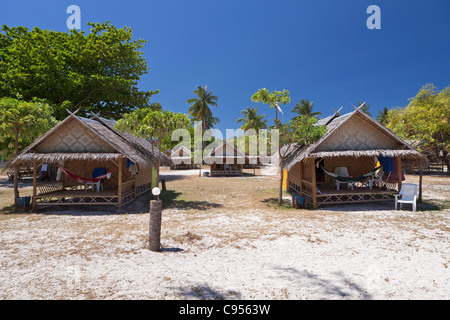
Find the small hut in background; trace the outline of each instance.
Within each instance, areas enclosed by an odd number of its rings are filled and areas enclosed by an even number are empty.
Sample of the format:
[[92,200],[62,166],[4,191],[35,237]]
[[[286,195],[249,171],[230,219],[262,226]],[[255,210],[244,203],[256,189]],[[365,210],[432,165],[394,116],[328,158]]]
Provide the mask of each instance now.
[[191,154],[191,150],[190,150],[184,146],[181,146],[176,149],[172,150],[169,150],[170,154],[170,168],[173,169],[193,169],[193,162]]
[[[284,163],[284,167],[287,171],[287,184],[288,189],[305,197],[309,206],[315,208],[327,204],[392,200],[394,194],[398,193],[404,179],[402,162],[414,163],[419,166],[424,166],[427,162],[427,158],[397,136],[391,131],[366,114],[357,109],[353,112],[342,115],[338,112],[327,118],[320,120],[317,124],[326,126],[328,130],[326,134],[314,144],[298,146],[296,150]],[[348,177],[347,182],[343,183],[338,180],[343,176]]]
[[[79,117],[71,113],[67,118],[46,133],[25,149],[15,158],[7,164],[7,168],[29,166],[33,168],[33,187],[32,206],[34,211],[42,206],[61,205],[114,205],[120,209],[123,205],[136,199],[138,195],[151,190],[152,180],[152,169],[157,162],[158,150],[154,149],[155,154],[152,153],[152,147],[151,143],[127,133],[123,133],[114,129],[115,122],[96,116],[90,119]],[[55,164],[59,167],[57,176],[55,181],[37,183],[37,174],[44,165]]]
[[241,176],[243,172],[243,167],[246,159],[246,155],[229,142],[225,141],[214,149],[207,155],[205,156],[203,160],[205,163],[210,165],[210,176]]

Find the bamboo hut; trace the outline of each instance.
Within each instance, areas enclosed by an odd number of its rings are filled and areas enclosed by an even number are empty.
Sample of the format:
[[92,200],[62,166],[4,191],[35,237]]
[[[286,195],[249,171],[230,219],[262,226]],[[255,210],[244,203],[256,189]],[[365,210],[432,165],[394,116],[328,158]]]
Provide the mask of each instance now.
[[[137,196],[151,190],[152,170],[157,159],[158,151],[150,142],[136,137],[128,133],[123,133],[114,129],[115,122],[100,117],[96,115],[90,119],[79,117],[72,113],[68,117],[46,133],[25,149],[15,158],[7,164],[7,168],[29,166],[33,167],[33,186],[32,207],[35,212],[40,206],[63,205],[113,205],[121,209],[123,205],[135,200]],[[37,183],[37,171],[45,164],[57,164],[59,168],[56,181]],[[103,170],[103,179],[99,180],[94,174],[97,169]]]
[[[424,166],[427,162],[427,158],[397,136],[391,131],[366,114],[357,109],[353,112],[342,115],[338,112],[318,122],[318,125],[325,125],[327,129],[326,134],[316,142],[309,145],[300,145],[282,165],[287,172],[287,186],[290,191],[305,197],[309,207],[315,208],[327,204],[393,200],[393,195],[398,193],[404,179],[403,164],[414,163],[418,166]],[[382,172],[382,168],[375,172],[374,168],[380,168],[380,159],[388,159],[392,167],[391,171]],[[349,178],[341,189],[338,175],[344,168]],[[374,182],[374,177],[381,172],[381,177],[380,180]]]
[[180,146],[174,150],[170,150],[170,168],[173,169],[193,169],[193,163],[191,154],[191,150],[187,148],[184,146]]
[[209,152],[203,159],[205,163],[210,165],[210,176],[241,176],[243,172],[243,166],[245,162],[246,157],[244,153],[239,150],[233,145],[226,141],[221,144]]

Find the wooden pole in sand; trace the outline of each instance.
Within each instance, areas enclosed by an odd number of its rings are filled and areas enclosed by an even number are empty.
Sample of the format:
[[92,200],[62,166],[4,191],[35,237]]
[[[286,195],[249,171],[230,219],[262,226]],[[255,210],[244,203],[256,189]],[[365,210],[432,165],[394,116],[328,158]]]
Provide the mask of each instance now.
[[419,174],[419,195],[418,200],[421,204],[422,200],[422,180],[423,176],[422,167],[420,167]]
[[149,249],[156,252],[160,250],[161,246],[160,242],[161,234],[161,229],[162,207],[162,200],[150,200],[150,214],[149,237]]

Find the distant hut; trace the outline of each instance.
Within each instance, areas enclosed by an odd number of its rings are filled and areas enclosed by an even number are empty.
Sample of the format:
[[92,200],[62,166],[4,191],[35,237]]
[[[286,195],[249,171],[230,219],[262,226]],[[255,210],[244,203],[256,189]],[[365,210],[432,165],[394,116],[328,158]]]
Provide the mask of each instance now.
[[[331,116],[319,121],[317,125],[326,125],[327,133],[315,143],[308,145],[298,146],[294,153],[282,165],[287,171],[287,182],[289,190],[306,197],[308,205],[316,208],[324,204],[359,202],[392,200],[394,195],[400,190],[404,177],[402,167],[402,163],[414,163],[419,166],[424,166],[427,162],[427,158],[405,142],[388,129],[366,114],[357,109],[353,112],[343,115],[338,112]],[[340,180],[344,176],[348,176],[348,181],[341,186]],[[378,181],[374,178],[381,173]],[[382,165],[382,169],[374,170]]]
[[[71,113],[67,118],[46,133],[25,149],[15,158],[7,164],[7,168],[13,168],[17,166],[31,166],[33,170],[33,191],[32,202],[33,212],[42,206],[61,205],[113,205],[119,208],[135,199],[138,195],[151,190],[154,165],[157,161],[158,150],[154,148],[153,155],[151,143],[127,133],[123,133],[114,129],[115,122],[96,116],[90,119],[79,117]],[[56,181],[37,183],[37,172],[45,164],[55,164],[59,167]]]
[[229,142],[225,141],[214,149],[203,159],[205,163],[210,165],[210,172],[211,176],[241,176],[243,172],[243,166],[245,162],[246,155]]
[[181,146],[176,149],[172,150],[170,150],[170,168],[173,169],[193,169],[193,162],[191,154],[191,150],[190,150],[184,146]]

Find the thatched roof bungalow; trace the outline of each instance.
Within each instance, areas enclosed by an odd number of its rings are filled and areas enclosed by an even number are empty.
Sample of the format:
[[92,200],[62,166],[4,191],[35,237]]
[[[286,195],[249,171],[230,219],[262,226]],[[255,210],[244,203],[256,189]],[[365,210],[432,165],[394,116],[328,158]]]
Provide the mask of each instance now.
[[191,150],[185,147],[185,146],[181,146],[173,150],[170,150],[170,168],[173,169],[192,169],[193,167],[193,163]]
[[[308,204],[314,208],[324,204],[386,200],[391,199],[393,194],[398,192],[404,179],[402,163],[413,162],[417,165],[425,165],[427,161],[426,157],[381,124],[366,114],[357,109],[350,113],[342,115],[338,112],[327,118],[320,120],[317,124],[326,126],[327,130],[326,134],[316,142],[309,145],[297,146],[297,148],[283,164],[288,173],[287,179],[290,190],[306,197]],[[384,171],[384,180],[374,187],[366,178],[360,179],[364,176],[371,173],[382,158],[389,160],[394,168],[389,175]],[[341,189],[332,174],[338,172],[343,166],[350,177],[357,177],[361,180],[346,183],[353,190]]]
[[[55,205],[115,205],[120,209],[123,205],[134,200],[140,194],[150,190],[153,176],[153,168],[157,162],[158,150],[153,148],[151,143],[127,133],[123,133],[114,129],[115,122],[96,116],[90,119],[79,117],[71,113],[66,119],[44,134],[33,143],[22,151],[18,156],[8,163],[6,169],[25,166],[33,166],[33,195],[32,199],[33,211],[40,206]],[[43,164],[57,164],[59,167],[56,181],[37,183],[36,174]],[[102,172],[108,176],[98,182],[93,172]],[[87,190],[90,186],[93,190]]]
[[243,172],[243,166],[246,159],[246,155],[231,143],[227,141],[225,141],[219,145],[208,153],[203,159],[205,163],[210,165],[210,172],[211,176],[241,176]]

